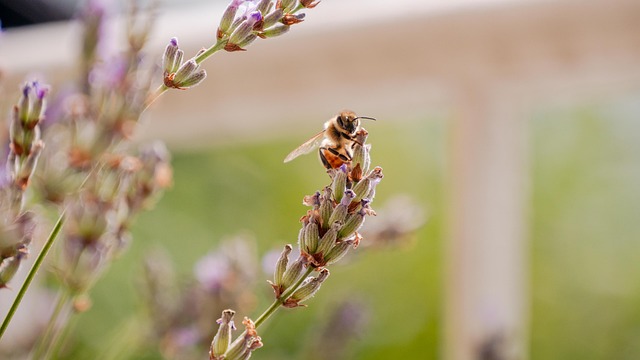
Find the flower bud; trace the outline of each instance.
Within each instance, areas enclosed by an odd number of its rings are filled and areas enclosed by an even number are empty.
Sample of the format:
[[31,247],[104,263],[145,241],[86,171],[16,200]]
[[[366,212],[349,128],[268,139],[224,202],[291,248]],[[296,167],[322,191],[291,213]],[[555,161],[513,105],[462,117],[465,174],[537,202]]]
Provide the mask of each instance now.
[[290,298],[286,300],[284,306],[289,307],[297,307],[299,303],[308,299],[314,296],[316,292],[320,289],[321,284],[326,280],[329,275],[329,270],[325,268],[322,269],[317,277],[310,277],[306,279],[296,291],[292,294]]
[[231,26],[235,18],[239,5],[243,3],[243,0],[232,0],[225,10],[221,19],[218,30],[218,38],[220,38],[224,35],[228,34],[229,30],[231,30]]
[[31,212],[22,212],[13,222],[0,225],[0,265],[2,260],[16,256],[21,251],[26,251],[26,247],[30,244],[36,227],[34,219],[34,214]]
[[372,180],[371,181],[369,191],[365,198],[371,200],[375,197],[375,191],[376,187],[381,181],[384,176],[382,172],[382,168],[380,167],[376,167],[367,177]]
[[329,219],[333,211],[332,191],[330,187],[324,187],[324,191],[320,199],[320,203],[319,210],[321,221],[321,227],[324,229],[328,228],[329,224]]
[[191,87],[196,85],[203,81],[206,77],[206,71],[199,66],[194,59],[190,59],[180,66],[174,77],[170,81],[169,85],[165,80],[165,85],[175,88],[179,89],[183,89]]
[[278,286],[282,285],[285,272],[287,268],[289,258],[288,258],[292,250],[292,245],[287,244],[284,249],[279,258],[276,264],[276,267],[274,273],[274,285]]
[[235,315],[235,311],[228,309],[222,312],[222,316],[216,322],[220,325],[216,334],[213,339],[210,349],[210,359],[222,359],[221,355],[224,355],[228,348],[231,342],[231,336],[232,330],[235,330],[235,326],[233,320],[233,316]]
[[296,261],[287,268],[283,275],[282,282],[282,290],[285,290],[296,282],[300,277],[303,273],[307,262],[306,258],[300,256]]
[[284,34],[288,32],[290,27],[289,25],[288,25],[279,24],[265,30],[259,34],[260,37],[265,38],[271,38],[279,36]]
[[349,238],[354,233],[363,225],[365,218],[366,213],[364,205],[361,210],[355,213],[348,216],[343,226],[338,233],[338,239],[344,239]]
[[365,129],[361,129],[356,135],[356,137],[353,148],[352,159],[352,166],[355,168],[359,163],[362,172],[366,174],[369,170],[370,164],[370,158],[369,154],[370,148],[370,144],[365,144],[368,134]]
[[232,32],[229,38],[229,44],[239,45],[247,39],[252,33],[254,25],[262,20],[262,14],[258,11],[254,11]]
[[305,240],[306,226],[308,223],[309,218],[303,218],[302,221],[302,226],[299,232],[297,240],[298,247],[303,250],[305,246]]
[[16,155],[21,156],[24,154],[24,134],[25,132],[22,126],[19,116],[19,111],[17,107],[14,107],[14,109],[9,130],[9,135],[11,140],[12,150]]
[[194,59],[190,59],[180,66],[173,80],[175,84],[181,83],[199,69],[199,65]]
[[271,0],[259,0],[256,5],[255,10],[263,14],[267,13],[270,9],[272,2],[271,4]]
[[326,255],[324,259],[327,265],[334,263],[340,260],[347,253],[349,249],[353,244],[355,240],[346,240],[344,241],[339,241]]
[[342,226],[342,222],[334,222],[331,227],[323,236],[320,240],[317,248],[316,252],[321,254],[326,255],[335,244],[339,230]]
[[317,209],[320,205],[321,201],[320,200],[321,195],[318,191],[312,195],[308,195],[303,198],[303,205],[313,207],[313,209]]
[[347,215],[349,205],[354,197],[355,197],[355,193],[350,189],[346,190],[340,204],[334,208],[328,223],[333,223],[337,221],[343,222]]
[[[265,16],[263,20],[263,28],[265,29],[269,28],[274,25],[279,21],[281,20],[284,14],[282,10],[283,9],[275,9],[275,10]],[[282,24],[281,24],[279,25],[286,26]]]
[[22,95],[17,105],[18,109],[18,113],[20,122],[24,124],[28,121],[30,110],[30,102],[29,100],[32,88],[30,83],[25,83],[22,89]]
[[44,142],[38,139],[33,145],[29,154],[16,175],[15,183],[23,190],[25,190],[34,171],[41,152],[44,147]]
[[334,199],[338,202],[342,200],[343,195],[346,188],[347,178],[346,166],[344,165],[334,171],[333,172],[332,182],[331,186],[333,191]]
[[17,272],[23,259],[26,257],[26,252],[19,251],[16,255],[10,258],[5,259],[1,264],[0,271],[0,288],[6,288],[9,281],[11,281]]
[[46,102],[46,95],[48,94],[49,88],[46,86],[42,86],[37,82],[33,82],[35,97],[32,103],[32,105],[27,123],[24,125],[28,128],[33,128],[36,124],[40,122],[44,114]]
[[243,40],[239,43],[236,45],[240,48],[243,49],[245,48],[255,40],[258,36],[259,35],[254,34],[250,34]]
[[183,55],[184,55],[183,51],[179,49],[178,44],[178,40],[174,36],[170,41],[165,50],[163,58],[163,69],[165,76],[169,74],[175,73],[179,68],[182,63]]
[[362,200],[365,196],[369,194],[370,190],[371,180],[369,177],[364,178],[354,185],[352,189],[356,195],[356,196],[353,201],[358,201]]
[[315,253],[316,249],[318,245],[319,235],[318,225],[312,221],[306,227],[304,239],[304,247],[301,247],[301,250],[305,251],[306,253],[311,254]]

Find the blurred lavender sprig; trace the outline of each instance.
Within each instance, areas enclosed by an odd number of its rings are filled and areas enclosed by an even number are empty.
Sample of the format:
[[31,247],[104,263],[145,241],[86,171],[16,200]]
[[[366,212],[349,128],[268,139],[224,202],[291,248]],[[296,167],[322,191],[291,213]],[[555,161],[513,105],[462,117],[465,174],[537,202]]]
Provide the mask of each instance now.
[[[81,60],[81,75],[76,90],[57,102],[61,107],[52,112],[56,116],[48,119],[46,139],[51,145],[42,153],[43,165],[34,187],[37,191],[37,197],[58,206],[59,216],[55,229],[60,229],[66,212],[66,224],[61,233],[61,247],[53,261],[54,272],[59,281],[61,294],[50,321],[34,353],[34,357],[55,356],[54,344],[68,321],[68,314],[86,311],[90,306],[89,290],[107,267],[130,243],[130,228],[136,215],[147,208],[171,182],[170,156],[163,144],[157,144],[141,147],[138,151],[129,149],[128,141],[145,107],[144,100],[148,97],[152,77],[145,64],[142,49],[151,29],[153,18],[141,16],[135,7],[129,15],[127,26],[126,52],[106,62],[98,50],[103,40],[102,28],[106,12],[93,0],[82,13],[80,19],[85,29]],[[24,148],[23,143],[13,143],[12,148]],[[47,240],[45,250],[50,247],[55,237]],[[32,272],[36,272],[41,260],[39,256]],[[35,102],[34,109],[44,108]]]
[[371,310],[364,301],[349,299],[341,301],[333,306],[328,312],[321,315],[323,321],[318,321],[319,326],[311,331],[313,337],[308,348],[304,353],[305,358],[311,360],[334,359],[334,360],[349,359],[349,344],[365,331],[371,315]]
[[43,120],[46,107],[46,98],[49,91],[48,87],[34,80],[23,85],[21,97],[18,102],[13,108],[11,113],[9,137],[9,150],[6,162],[6,170],[1,174],[5,177],[0,182],[0,244],[0,288],[7,287],[8,282],[13,278],[28,253],[28,249],[32,239],[35,226],[34,215],[29,212],[24,212],[25,191],[30,183],[45,143],[41,138],[40,122]]
[[165,358],[175,359],[194,358],[202,354],[209,344],[214,333],[211,325],[223,310],[233,306],[240,311],[245,312],[253,310],[256,302],[255,297],[251,291],[257,277],[255,239],[247,234],[241,234],[224,240],[216,250],[210,252],[197,261],[193,269],[194,280],[181,284],[176,281],[175,271],[167,254],[157,251],[150,254],[146,259],[140,288],[144,306],[148,313],[147,322],[148,343],[158,347]]
[[[248,359],[254,350],[262,346],[262,340],[256,329],[281,307],[292,308],[306,306],[304,302],[315,295],[329,275],[328,266],[337,262],[352,248],[356,248],[362,239],[359,231],[368,215],[376,215],[370,205],[374,199],[377,186],[383,178],[382,170],[379,166],[370,170],[370,145],[366,143],[368,132],[360,128],[352,145],[353,155],[352,161],[345,162],[340,168],[327,170],[331,181],[323,190],[304,197],[303,203],[311,208],[300,220],[302,224],[298,239],[299,256],[294,262],[288,261],[294,247],[286,245],[275,266],[274,279],[270,283],[273,288],[275,299],[271,306],[253,322],[245,318],[246,330],[233,341],[229,336],[215,336],[210,347],[210,359],[223,359],[227,360]],[[229,323],[235,312],[226,309],[222,314],[219,331],[226,334],[230,331]],[[310,276],[313,271],[317,272],[317,276]]]
[[404,194],[394,196],[388,200],[378,212],[378,216],[368,223],[367,229],[362,232],[367,239],[366,247],[378,247],[382,248],[392,246],[401,246],[409,243],[412,235],[428,221],[429,217],[428,211],[411,196]]

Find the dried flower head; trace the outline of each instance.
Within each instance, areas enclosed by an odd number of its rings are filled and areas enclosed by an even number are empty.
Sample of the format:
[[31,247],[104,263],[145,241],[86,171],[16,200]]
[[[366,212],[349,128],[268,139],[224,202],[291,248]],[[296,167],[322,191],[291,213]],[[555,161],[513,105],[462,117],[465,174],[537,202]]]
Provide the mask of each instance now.
[[261,339],[257,332],[254,322],[250,318],[245,317],[242,323],[245,325],[245,330],[242,336],[238,337],[230,346],[221,359],[230,360],[244,360],[249,359],[253,351],[263,346]]

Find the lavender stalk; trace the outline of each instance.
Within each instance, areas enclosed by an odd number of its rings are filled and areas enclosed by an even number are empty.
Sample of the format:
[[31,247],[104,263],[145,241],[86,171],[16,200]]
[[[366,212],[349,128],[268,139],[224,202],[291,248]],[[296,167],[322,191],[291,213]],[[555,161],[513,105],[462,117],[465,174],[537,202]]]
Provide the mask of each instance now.
[[[382,170],[379,166],[369,171],[370,157],[369,153],[371,146],[365,143],[368,133],[362,128],[356,133],[356,140],[350,145],[355,156],[337,169],[327,170],[332,182],[322,191],[305,197],[303,203],[311,208],[301,219],[302,227],[299,233],[298,244],[300,255],[293,263],[289,263],[288,259],[292,246],[286,245],[276,264],[273,282],[269,281],[274,290],[275,300],[230,346],[226,352],[212,350],[221,348],[215,337],[212,344],[211,359],[248,359],[253,351],[263,345],[256,329],[283,307],[290,308],[305,307],[304,302],[315,295],[329,275],[328,266],[337,262],[352,248],[356,248],[362,239],[359,231],[368,215],[376,215],[370,205],[374,198],[376,187],[383,178]],[[315,276],[310,276],[314,271],[319,273]]]
[[145,107],[149,106],[169,89],[185,90],[201,83],[206,77],[206,71],[200,68],[200,64],[219,51],[224,50],[228,52],[245,51],[250,44],[257,39],[267,39],[279,36],[289,31],[291,25],[298,24],[304,20],[305,14],[299,11],[306,9],[311,9],[318,5],[319,1],[282,1],[262,0],[258,1],[244,0],[232,0],[227,6],[223,14],[217,30],[215,43],[208,47],[201,50],[192,58],[182,62],[183,52],[179,48],[177,38],[172,38],[166,48],[163,58],[163,83],[145,100]]

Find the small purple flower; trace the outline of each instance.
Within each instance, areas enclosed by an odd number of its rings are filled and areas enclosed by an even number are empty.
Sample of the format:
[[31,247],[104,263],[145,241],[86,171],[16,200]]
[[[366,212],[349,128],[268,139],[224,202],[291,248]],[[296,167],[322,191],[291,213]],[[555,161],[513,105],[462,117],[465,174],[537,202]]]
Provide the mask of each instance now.
[[262,14],[258,11],[253,11],[249,13],[247,18],[240,23],[231,34],[229,38],[228,45],[225,49],[229,51],[234,51],[243,50],[240,44],[248,43],[253,40],[257,36],[253,34],[254,28],[262,19]]
[[200,333],[195,326],[186,327],[180,328],[174,331],[171,336],[174,346],[180,349],[189,348],[196,344],[200,341],[201,337]]
[[[28,98],[29,95],[31,91],[31,85],[30,83],[26,83],[23,87],[22,92],[24,97]],[[34,82],[32,83],[36,83],[38,82]]]
[[243,20],[248,18],[250,17],[252,13],[256,11],[259,1],[253,0],[246,0],[248,1],[243,1],[239,9],[239,11],[240,15],[236,17],[238,18],[242,18]]
[[254,24],[261,20],[262,20],[262,14],[258,11],[254,11],[250,13],[248,19],[249,23],[253,25]]
[[225,280],[232,270],[228,259],[222,254],[216,252],[212,252],[199,260],[194,267],[195,276],[199,283],[206,289],[210,291],[215,291],[221,288]]
[[105,62],[99,66],[94,67],[90,75],[90,83],[94,86],[110,90],[116,89],[125,84],[125,80],[129,70],[129,65],[126,59],[120,56],[115,56],[110,60]]
[[46,87],[38,87],[36,91],[36,94],[37,98],[41,100],[45,98],[47,94],[49,89]]
[[341,201],[341,204],[345,206],[349,206],[349,205],[356,195],[351,189],[347,189],[344,193],[344,196]]

